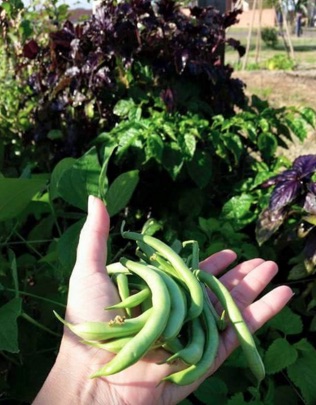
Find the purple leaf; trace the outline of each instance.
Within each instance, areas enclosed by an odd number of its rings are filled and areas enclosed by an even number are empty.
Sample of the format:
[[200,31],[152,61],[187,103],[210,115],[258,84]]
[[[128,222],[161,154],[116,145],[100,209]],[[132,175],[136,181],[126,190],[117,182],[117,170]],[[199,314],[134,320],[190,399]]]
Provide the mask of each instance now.
[[311,155],[303,155],[296,158],[293,164],[293,168],[299,173],[300,173],[300,177],[302,178],[311,174],[315,172],[316,168],[316,155],[315,155],[309,154]]
[[311,182],[307,183],[307,188],[311,193],[316,195],[316,182]]
[[32,60],[35,59],[40,49],[36,41],[34,40],[29,40],[23,47],[23,56],[28,58]]
[[295,179],[291,181],[286,181],[278,184],[274,189],[271,196],[269,205],[270,209],[274,210],[278,210],[290,203],[297,197],[298,197],[301,190],[301,183]]

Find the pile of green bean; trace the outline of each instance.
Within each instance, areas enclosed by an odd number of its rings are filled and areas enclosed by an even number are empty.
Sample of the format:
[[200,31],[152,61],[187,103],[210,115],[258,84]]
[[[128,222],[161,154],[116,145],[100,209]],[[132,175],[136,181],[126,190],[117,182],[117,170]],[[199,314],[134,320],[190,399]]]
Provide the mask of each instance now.
[[264,365],[258,352],[252,335],[230,293],[216,277],[198,268],[198,245],[193,242],[192,254],[188,263],[170,247],[155,237],[141,233],[129,232],[122,232],[122,237],[136,242],[137,261],[122,258],[119,262],[108,265],[107,270],[118,290],[121,302],[105,309],[119,310],[123,313],[109,322],[86,322],[78,324],[71,324],[58,317],[71,331],[82,339],[83,343],[115,353],[114,357],[91,377],[106,376],[120,372],[138,361],[149,351],[158,348],[164,348],[170,355],[166,362],[170,363],[179,358],[185,366],[181,371],[171,373],[163,379],[183,386],[192,383],[202,376],[210,369],[218,351],[220,333],[228,323],[214,309],[208,295],[209,290],[213,292],[221,304],[226,318],[233,325],[251,370],[259,383],[265,376]]

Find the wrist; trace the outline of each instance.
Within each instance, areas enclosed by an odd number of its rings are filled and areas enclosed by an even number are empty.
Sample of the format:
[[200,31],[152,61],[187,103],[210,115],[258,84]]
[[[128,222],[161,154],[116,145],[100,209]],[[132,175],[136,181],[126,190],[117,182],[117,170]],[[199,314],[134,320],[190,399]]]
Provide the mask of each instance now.
[[62,340],[61,346],[57,357],[55,363],[45,381],[41,389],[35,399],[32,405],[69,405],[82,403],[82,389],[84,381],[88,378],[89,374],[84,361],[80,361],[79,364],[74,364],[78,356],[72,356],[77,351],[72,348],[72,340],[65,334]]

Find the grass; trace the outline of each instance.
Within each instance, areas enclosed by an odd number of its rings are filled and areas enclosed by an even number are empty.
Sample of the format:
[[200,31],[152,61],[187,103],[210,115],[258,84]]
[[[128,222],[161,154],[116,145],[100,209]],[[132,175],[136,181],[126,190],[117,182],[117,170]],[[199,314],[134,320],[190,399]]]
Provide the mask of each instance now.
[[[316,68],[316,29],[305,29],[301,37],[298,38],[294,35],[290,36],[294,50],[294,61],[296,66],[307,68]],[[252,36],[248,57],[247,70],[252,70],[265,69],[267,62],[276,55],[282,55],[287,56],[286,48],[281,37],[278,37],[278,41],[277,46],[273,49],[265,45],[265,43],[260,39],[260,50],[256,59],[257,30],[254,30]],[[233,66],[236,71],[242,69],[244,57],[240,60],[236,51],[227,46],[225,56],[225,61]],[[236,28],[232,27],[227,34],[227,37],[231,37],[238,40],[246,47],[247,43],[248,29]]]

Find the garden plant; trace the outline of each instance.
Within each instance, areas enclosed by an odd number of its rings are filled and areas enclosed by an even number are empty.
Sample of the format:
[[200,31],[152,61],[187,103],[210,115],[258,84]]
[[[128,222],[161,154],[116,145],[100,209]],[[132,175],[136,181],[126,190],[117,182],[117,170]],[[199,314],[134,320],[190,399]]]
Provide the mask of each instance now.
[[74,264],[79,233],[86,217],[88,194],[98,196],[106,202],[112,226],[109,244],[109,265],[134,254],[134,246],[120,235],[122,224],[137,233],[143,229],[178,252],[182,241],[194,240],[198,245],[201,259],[226,247],[235,250],[239,261],[259,257],[277,261],[280,271],[273,284],[290,284],[296,294],[289,306],[256,333],[254,340],[267,374],[258,387],[239,347],[223,366],[182,403],[207,404],[210,397],[219,405],[269,404],[284,403],[313,405],[316,401],[314,378],[316,371],[315,333],[316,329],[315,238],[316,192],[315,185],[316,155],[301,156],[293,162],[278,152],[295,140],[303,141],[316,124],[316,113],[312,108],[274,107],[255,96],[245,97],[245,84],[232,76],[233,69],[225,63],[225,49],[232,46],[241,58],[245,49],[240,43],[227,35],[227,29],[237,21],[239,12],[235,11],[222,15],[214,8],[191,7],[189,15],[183,12],[180,2],[161,0],[153,4],[147,0],[116,1],[106,0],[96,14],[76,24],[69,21],[67,7],[58,5],[57,1],[44,3],[41,9],[25,8],[22,2],[9,0],[0,5],[0,215],[0,400],[18,404],[31,403],[54,362],[60,341],[63,325],[55,318],[54,311],[63,318],[69,278]]

